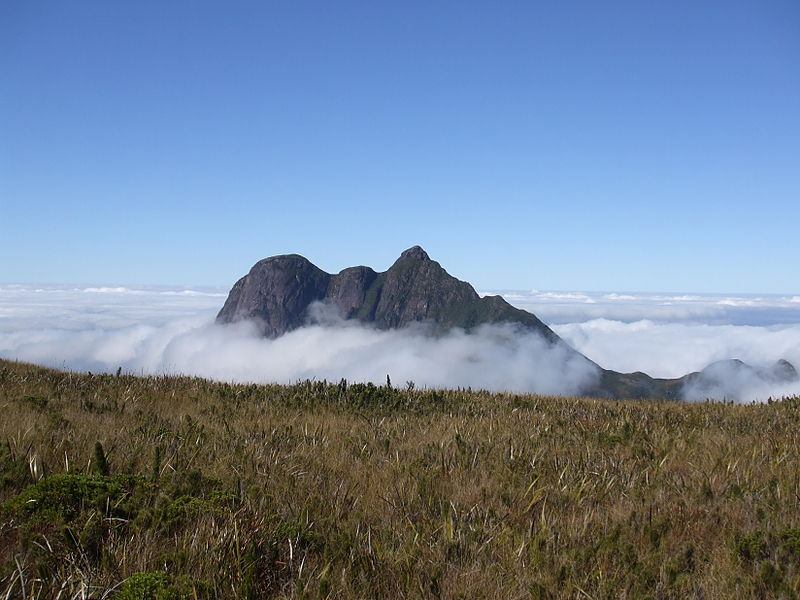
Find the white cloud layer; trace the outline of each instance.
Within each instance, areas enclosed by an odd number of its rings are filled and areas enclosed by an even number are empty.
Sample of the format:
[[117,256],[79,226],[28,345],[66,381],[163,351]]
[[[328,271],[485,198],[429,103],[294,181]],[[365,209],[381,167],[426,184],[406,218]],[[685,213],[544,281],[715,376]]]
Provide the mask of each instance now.
[[746,295],[636,294],[573,292],[542,292],[534,290],[529,292],[510,291],[492,292],[502,294],[506,300],[519,308],[531,311],[548,324],[563,324],[602,319],[630,322],[645,320],[674,323],[678,322],[709,325],[751,325],[762,326],[800,324],[800,296],[762,295]]
[[412,381],[421,386],[525,391],[546,394],[577,394],[597,373],[588,363],[559,348],[552,348],[536,334],[522,333],[509,325],[484,327],[469,336],[457,329],[442,337],[430,337],[421,326],[397,331],[380,331],[335,318],[324,311],[315,311],[314,323],[274,340],[262,339],[250,324],[221,327],[212,321],[224,298],[212,293],[176,294],[164,291],[118,288],[37,289],[0,287],[0,356],[63,368],[97,371],[112,371],[119,367],[133,373],[182,373],[230,381],[280,382],[289,383],[308,378],[317,379],[385,382],[387,374],[396,382]]
[[[566,352],[550,349],[539,337],[504,326],[486,327],[469,336],[457,330],[437,339],[426,335],[422,328],[381,332],[317,312],[315,323],[275,340],[262,340],[248,324],[221,328],[212,323],[226,296],[226,290],[202,288],[63,286],[5,286],[0,286],[0,356],[73,370],[114,371],[119,367],[134,373],[184,373],[224,380],[291,383],[305,378],[383,382],[388,374],[398,386],[412,380],[419,386],[476,388],[571,395],[593,380],[594,372],[581,360],[570,360]],[[602,366],[622,372],[643,371],[655,377],[678,377],[717,361],[736,357],[756,366],[768,366],[783,357],[800,367],[800,300],[796,297],[731,297],[519,292],[504,294],[511,303],[537,314],[571,345]],[[800,393],[800,385],[776,387],[731,374],[713,394],[726,398],[734,389],[745,400]]]
[[605,319],[594,319],[586,322],[554,326],[554,330],[572,346],[606,368],[623,372],[643,371],[654,377],[669,378],[679,377],[693,371],[697,371],[716,361],[736,358],[757,366],[767,366],[783,358],[800,367],[800,325],[761,327],[757,326],[705,325],[681,323],[661,323],[645,320],[627,323]]

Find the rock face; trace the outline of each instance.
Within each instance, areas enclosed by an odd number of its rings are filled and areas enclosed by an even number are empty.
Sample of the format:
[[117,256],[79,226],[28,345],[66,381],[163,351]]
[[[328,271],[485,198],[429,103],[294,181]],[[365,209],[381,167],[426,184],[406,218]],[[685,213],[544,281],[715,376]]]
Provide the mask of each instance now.
[[468,330],[486,323],[513,322],[535,330],[555,344],[560,339],[553,331],[532,314],[512,306],[499,296],[480,297],[471,285],[450,275],[418,245],[404,251],[387,271],[379,273],[365,266],[346,268],[336,275],[326,273],[301,256],[293,254],[267,258],[256,263],[248,274],[235,284],[217,318],[218,323],[229,323],[244,320],[256,321],[266,337],[276,337],[303,325],[307,318],[307,309],[312,302],[321,301],[335,308],[344,319],[357,319],[381,329],[399,328],[415,322],[427,322],[440,331],[456,327]]
[[647,398],[680,399],[689,391],[699,399],[715,390],[731,390],[727,397],[734,399],[736,390],[755,378],[761,382],[781,384],[796,381],[799,375],[793,365],[783,359],[768,369],[755,368],[736,360],[714,363],[703,370],[677,379],[658,379],[641,372],[623,373],[603,369],[569,346],[536,316],[512,306],[499,296],[480,297],[471,285],[450,275],[418,245],[405,251],[386,272],[377,272],[365,266],[347,268],[335,275],[324,272],[302,256],[293,254],[270,257],[257,262],[247,275],[236,282],[217,318],[218,323],[224,324],[247,320],[255,322],[265,337],[275,338],[308,323],[308,308],[315,302],[321,302],[337,311],[342,318],[358,320],[380,329],[400,328],[416,322],[429,323],[434,333],[456,328],[469,331],[483,324],[514,323],[526,330],[535,332],[571,357],[585,362],[597,370],[596,383],[583,391],[584,395],[607,398]]
[[276,337],[304,324],[308,305],[321,298],[321,291],[327,290],[331,276],[318,268],[302,256],[291,254],[264,259],[254,265],[248,275],[236,282],[217,318],[218,323],[228,323],[244,319],[253,320],[259,324],[265,336]]

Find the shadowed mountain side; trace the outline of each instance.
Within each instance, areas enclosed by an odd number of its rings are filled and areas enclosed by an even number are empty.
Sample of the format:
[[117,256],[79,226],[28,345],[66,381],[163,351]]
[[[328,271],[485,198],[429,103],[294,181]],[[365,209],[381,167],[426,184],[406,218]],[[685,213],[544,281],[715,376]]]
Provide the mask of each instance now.
[[256,321],[265,337],[277,337],[306,323],[308,305],[319,300],[335,307],[344,319],[357,319],[381,329],[399,328],[417,322],[429,322],[439,332],[458,327],[469,331],[482,324],[508,322],[534,330],[552,343],[563,343],[553,331],[532,314],[512,306],[499,296],[480,297],[470,284],[449,275],[439,263],[430,259],[423,249],[416,246],[405,251],[387,271],[378,273],[368,267],[348,267],[335,276],[324,272],[303,257],[295,254],[272,257],[260,261],[253,266],[249,273],[235,284],[217,318],[218,323],[229,323],[244,320]]
[[639,399],[654,398],[682,400],[703,400],[707,398],[725,399],[733,401],[740,401],[746,396],[748,386],[755,384],[778,385],[796,382],[800,377],[794,366],[783,358],[768,368],[755,367],[736,359],[731,359],[714,362],[703,369],[675,379],[658,379],[641,372],[624,374],[609,370],[603,370],[596,386],[586,391],[589,396],[612,398],[630,398]]
[[660,379],[651,377],[644,372],[624,373],[603,369],[596,385],[584,391],[585,396],[613,399],[629,398],[634,399],[652,399],[681,400],[684,378],[672,379]]
[[[386,272],[377,272],[366,266],[349,267],[334,275],[324,272],[302,256],[294,254],[266,258],[255,264],[247,275],[235,283],[216,321],[223,324],[244,320],[256,322],[265,337],[274,338],[307,324],[309,305],[319,301],[335,309],[343,319],[354,319],[380,329],[398,329],[419,321],[430,325],[436,334],[455,328],[469,332],[483,325],[511,323],[526,331],[535,333],[565,353],[565,360],[586,361],[588,368],[597,370],[596,381],[583,391],[584,395],[607,398],[666,399],[677,400],[687,397],[702,399],[703,394],[721,389],[731,400],[737,395],[739,382],[757,380],[775,385],[798,380],[797,370],[787,361],[780,361],[770,369],[760,369],[735,360],[715,363],[701,371],[674,379],[657,379],[640,372],[626,374],[604,369],[572,348],[533,314],[510,305],[500,296],[480,297],[471,285],[450,275],[418,245],[405,251]],[[531,369],[538,366],[532,361]]]
[[268,337],[277,337],[304,324],[306,316],[306,310],[310,304],[323,298],[332,277],[300,255],[290,254],[263,259],[254,265],[248,274],[236,282],[217,318],[218,323],[228,323],[243,320],[252,320],[258,323],[262,334]]

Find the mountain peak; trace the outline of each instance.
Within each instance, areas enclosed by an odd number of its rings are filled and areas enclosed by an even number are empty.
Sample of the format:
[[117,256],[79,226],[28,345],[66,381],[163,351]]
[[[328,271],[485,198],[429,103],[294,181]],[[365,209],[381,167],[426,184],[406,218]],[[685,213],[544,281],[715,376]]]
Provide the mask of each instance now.
[[419,246],[406,249],[387,271],[378,273],[367,267],[352,267],[334,275],[324,272],[299,255],[286,255],[264,259],[258,262],[249,273],[235,284],[217,318],[218,323],[228,323],[246,319],[256,322],[265,336],[275,338],[308,322],[307,309],[311,303],[321,301],[335,308],[344,319],[357,319],[379,329],[399,328],[417,322],[427,322],[439,332],[455,328],[470,331],[484,324],[510,322],[536,332],[553,344],[562,343],[556,334],[532,314],[513,307],[499,297],[480,297],[471,285],[450,275]]
[[416,245],[404,251],[403,251],[400,257],[401,259],[408,258],[416,260],[429,261],[430,258],[423,248],[418,245]]

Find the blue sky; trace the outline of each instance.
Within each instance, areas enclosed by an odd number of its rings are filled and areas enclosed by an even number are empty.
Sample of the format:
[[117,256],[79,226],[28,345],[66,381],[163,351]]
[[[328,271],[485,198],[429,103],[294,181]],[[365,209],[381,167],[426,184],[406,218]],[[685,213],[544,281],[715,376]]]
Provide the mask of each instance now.
[[3,2],[0,14],[0,282],[67,282],[230,285],[261,257],[297,251],[330,272],[358,263],[385,270],[406,246],[421,244],[451,272],[481,289],[555,289],[780,293],[799,293],[797,233],[800,210],[800,6],[796,0],[634,2],[149,2]]

